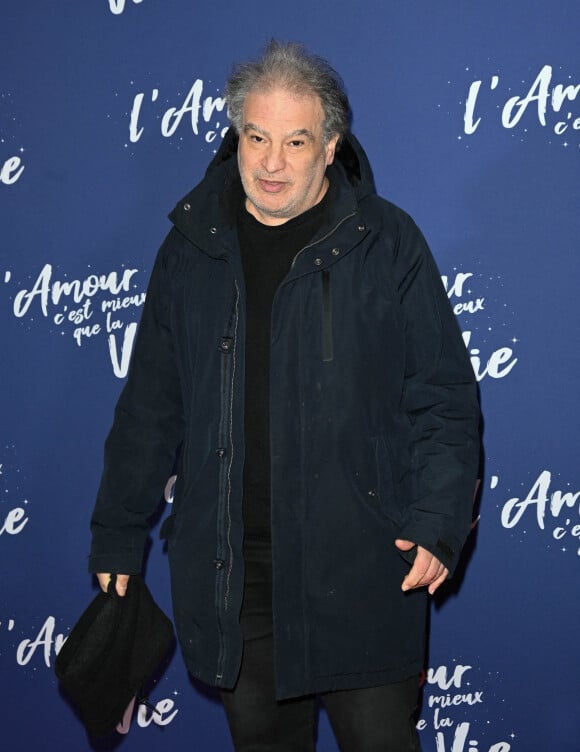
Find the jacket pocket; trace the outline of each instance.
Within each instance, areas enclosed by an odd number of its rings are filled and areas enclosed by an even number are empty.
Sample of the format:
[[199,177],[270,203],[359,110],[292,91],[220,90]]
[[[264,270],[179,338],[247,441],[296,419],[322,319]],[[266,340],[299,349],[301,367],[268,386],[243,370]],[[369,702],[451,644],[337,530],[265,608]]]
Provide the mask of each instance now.
[[328,362],[333,360],[332,306],[332,302],[330,272],[324,269],[321,274],[322,286],[322,314],[321,319],[322,323],[321,330],[322,354],[322,361]]

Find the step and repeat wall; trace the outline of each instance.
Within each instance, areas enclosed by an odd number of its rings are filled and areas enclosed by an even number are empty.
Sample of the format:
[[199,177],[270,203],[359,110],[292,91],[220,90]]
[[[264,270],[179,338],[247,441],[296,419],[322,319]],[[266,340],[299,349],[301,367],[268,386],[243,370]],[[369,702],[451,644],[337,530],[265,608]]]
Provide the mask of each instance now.
[[[188,678],[178,649],[150,688],[151,707],[137,706],[108,743],[91,741],[58,687],[53,662],[71,627],[97,591],[87,571],[90,516],[102,466],[102,448],[125,377],[155,253],[169,227],[167,212],[201,177],[228,127],[222,89],[232,63],[256,55],[270,37],[300,41],[329,60],[343,74],[354,112],[353,130],[369,153],[379,193],[408,210],[428,237],[479,383],[485,420],[478,521],[456,577],[433,602],[419,726],[424,752],[578,752],[580,748],[580,597],[579,357],[580,187],[580,4],[565,0],[474,1],[440,0],[281,3],[169,0],[106,0],[3,3],[0,51],[0,281],[1,371],[0,502],[0,668],[2,680],[0,748],[12,752],[103,749],[220,752],[232,749],[222,709],[214,692]],[[153,524],[145,577],[158,603],[170,613],[167,561],[157,530],[172,497],[160,491],[160,514]],[[324,712],[318,726],[318,751],[337,752]]]

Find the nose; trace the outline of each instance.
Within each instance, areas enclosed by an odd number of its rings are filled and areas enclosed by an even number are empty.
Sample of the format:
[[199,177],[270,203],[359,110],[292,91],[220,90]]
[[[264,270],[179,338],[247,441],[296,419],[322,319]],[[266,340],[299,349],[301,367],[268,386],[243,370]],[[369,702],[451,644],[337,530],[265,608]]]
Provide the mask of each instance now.
[[274,173],[283,169],[285,165],[284,153],[282,145],[278,146],[271,143],[268,147],[266,152],[263,157],[262,164],[265,170],[269,173]]

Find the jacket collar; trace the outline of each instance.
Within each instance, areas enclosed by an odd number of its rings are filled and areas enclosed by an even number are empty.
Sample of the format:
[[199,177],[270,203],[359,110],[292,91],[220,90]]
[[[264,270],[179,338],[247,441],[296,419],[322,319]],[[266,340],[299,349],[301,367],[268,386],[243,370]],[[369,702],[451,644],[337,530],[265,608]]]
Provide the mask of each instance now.
[[[175,227],[192,242],[210,255],[221,258],[237,252],[235,217],[240,194],[243,196],[237,162],[238,135],[230,128],[214,158],[209,165],[202,181],[179,202],[169,216]],[[343,140],[334,162],[328,169],[329,178],[337,185],[337,197],[329,213],[329,222],[324,226],[313,240],[314,244],[356,212],[360,201],[367,195],[376,192],[371,169],[365,153],[357,139],[350,132]]]

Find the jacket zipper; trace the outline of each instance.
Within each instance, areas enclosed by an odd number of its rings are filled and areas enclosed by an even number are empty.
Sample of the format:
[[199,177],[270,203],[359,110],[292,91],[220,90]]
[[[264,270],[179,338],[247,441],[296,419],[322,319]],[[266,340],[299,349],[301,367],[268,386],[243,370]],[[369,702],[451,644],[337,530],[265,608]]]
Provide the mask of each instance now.
[[233,441],[233,417],[234,385],[236,377],[237,363],[237,339],[239,315],[239,287],[236,280],[235,285],[234,318],[233,347],[231,381],[230,388],[229,405],[228,440],[230,449],[227,473],[227,506],[226,506],[227,518],[228,570],[227,568],[226,586],[224,600],[224,606],[226,611],[228,610],[231,579],[231,575],[233,567],[233,550],[231,544],[231,530],[232,526],[230,500],[231,502],[231,474],[233,463],[234,454]]
[[[332,321],[332,306],[330,280],[330,273],[326,269],[322,271],[322,328],[321,332],[322,346],[322,356],[323,362],[329,362],[333,360]],[[338,230],[343,223],[355,215],[354,211],[349,214],[344,216],[337,224],[322,237],[318,240],[305,246],[297,253],[292,262],[290,269],[293,268],[299,256],[305,251],[313,247],[327,239]]]
[[312,243],[308,244],[298,251],[291,264],[290,269],[293,269],[296,262],[299,256],[305,251],[313,247],[327,239],[346,221],[352,217],[357,213],[353,211],[349,214],[344,216],[337,224],[322,237],[316,241]]
[[[322,357],[324,362],[328,362],[333,360],[332,322],[332,300],[331,296],[330,273],[325,268],[322,272],[322,330],[321,334],[322,340]],[[291,263],[290,270],[293,269],[299,256],[307,250],[312,248],[331,237],[344,222],[355,216],[356,211],[353,211],[343,217],[324,235],[319,239],[306,245],[298,251]]]
[[[237,366],[237,338],[239,315],[239,284],[235,282],[235,292],[230,319],[227,329],[227,335],[232,334],[228,352],[224,352],[225,363],[222,367],[222,416],[220,422],[219,434],[221,447],[218,451],[226,450],[226,465],[222,466],[220,473],[220,501],[218,511],[218,546],[216,564],[216,604],[218,608],[217,619],[220,646],[217,664],[216,678],[218,682],[222,679],[226,662],[227,647],[220,612],[222,605],[224,612],[228,612],[233,562],[233,551],[231,543],[231,474],[234,456],[233,433],[233,410],[234,388]],[[225,336],[224,343],[229,338]]]
[[322,358],[325,363],[333,360],[332,316],[332,301],[331,296],[330,273],[326,268],[322,273],[322,329],[321,333],[322,345]]

